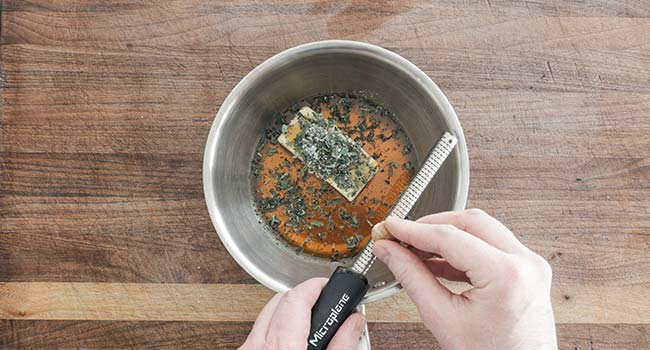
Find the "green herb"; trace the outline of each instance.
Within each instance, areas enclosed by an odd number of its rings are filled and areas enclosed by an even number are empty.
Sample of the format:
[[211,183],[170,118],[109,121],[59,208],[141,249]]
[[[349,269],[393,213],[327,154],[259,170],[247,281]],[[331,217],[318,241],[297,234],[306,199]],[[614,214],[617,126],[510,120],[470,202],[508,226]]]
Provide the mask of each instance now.
[[350,222],[354,227],[358,227],[359,223],[356,214],[352,214],[350,217]]
[[332,231],[336,226],[335,222],[332,220],[331,215],[326,219],[328,219],[327,224],[327,231]]
[[281,221],[275,216],[277,215],[272,215],[270,219],[270,223],[271,227],[276,227],[280,225],[281,223]]
[[279,130],[278,130],[274,128],[270,128],[266,130],[265,131],[265,139],[269,142],[274,145],[277,144],[277,139],[280,134]]
[[323,222],[314,220],[310,222],[311,225],[317,227],[321,227],[323,226]]
[[[364,163],[363,150],[359,144],[349,142],[348,138],[320,114],[311,114],[315,122],[299,119],[301,130],[296,137],[294,143],[305,165],[322,179],[331,178],[344,189],[354,189],[357,185],[358,181],[352,177],[352,171]],[[359,181],[367,182],[370,176],[361,174]]]
[[276,209],[280,201],[274,196],[270,197],[264,197],[259,199],[258,208],[263,212],[267,212]]
[[333,199],[332,199],[328,201],[327,202],[328,205],[337,205],[341,203],[341,199],[339,198],[335,198]]
[[274,118],[274,123],[276,126],[281,125],[282,125],[285,123],[285,119],[286,119],[283,114],[277,113]]
[[388,163],[388,178],[391,178],[393,175],[393,169],[397,169],[398,168],[398,164],[395,162],[392,161]]
[[323,232],[318,232],[317,235],[318,238],[322,240],[325,240],[326,239],[327,233]]
[[370,130],[368,134],[365,139],[366,141],[370,141],[370,142],[374,141],[375,133],[374,135],[374,130]]
[[386,141],[390,139],[394,136],[394,133],[389,134],[391,135],[386,136],[385,134],[381,134],[378,136],[382,141]]
[[345,239],[348,250],[352,251],[357,248],[360,242],[363,238],[360,234],[356,233],[352,236],[350,236]]
[[341,220],[346,222],[350,224],[350,225],[357,228],[359,223],[356,214],[348,214],[345,208],[340,208],[339,211],[339,216]]
[[277,153],[277,149],[275,148],[271,148],[267,153],[268,156],[272,156],[273,155],[276,153]]

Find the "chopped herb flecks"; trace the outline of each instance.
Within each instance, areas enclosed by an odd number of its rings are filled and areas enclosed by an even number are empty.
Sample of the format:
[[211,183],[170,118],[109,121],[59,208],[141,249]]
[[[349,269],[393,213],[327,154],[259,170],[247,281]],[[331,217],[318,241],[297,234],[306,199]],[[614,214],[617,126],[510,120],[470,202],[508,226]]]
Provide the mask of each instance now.
[[351,251],[356,249],[363,238],[363,236],[357,233],[356,233],[352,236],[350,236],[346,238],[347,249]]
[[388,164],[388,178],[391,178],[393,175],[394,174],[393,169],[397,169],[399,166],[396,162],[390,161]]
[[311,119],[299,118],[298,122],[300,126],[300,132],[296,135],[294,144],[303,161],[308,169],[322,179],[331,179],[345,190],[356,189],[359,183],[366,184],[374,174],[364,174],[356,170],[365,165],[368,159],[360,145],[352,142],[340,131],[332,121],[325,119],[322,115],[311,113]]
[[[250,173],[256,209],[266,227],[292,244],[299,255],[303,252],[323,256],[335,260],[355,254],[370,233],[370,227],[381,219],[379,215],[392,206],[395,199],[391,197],[394,190],[381,180],[389,182],[405,170],[410,176],[414,171],[415,156],[407,135],[395,121],[394,117],[387,109],[372,101],[372,96],[362,92],[351,94],[327,94],[310,97],[271,117],[269,127],[264,130],[253,152]],[[349,202],[321,177],[308,175],[322,173],[321,168],[326,169],[327,176],[341,176],[340,169],[359,161],[358,151],[362,146],[379,164],[377,171],[384,172],[379,181],[370,181],[354,202]],[[317,117],[320,130],[311,130],[310,134],[302,136],[301,146],[312,150],[312,168],[302,158],[292,157],[291,153],[280,150],[279,135],[291,131],[287,125],[305,105],[320,114]],[[348,142],[343,146],[335,139],[327,139],[320,131],[328,132],[328,128],[338,128]],[[364,175],[355,168],[346,174],[351,181]],[[336,183],[345,182],[340,177]]]

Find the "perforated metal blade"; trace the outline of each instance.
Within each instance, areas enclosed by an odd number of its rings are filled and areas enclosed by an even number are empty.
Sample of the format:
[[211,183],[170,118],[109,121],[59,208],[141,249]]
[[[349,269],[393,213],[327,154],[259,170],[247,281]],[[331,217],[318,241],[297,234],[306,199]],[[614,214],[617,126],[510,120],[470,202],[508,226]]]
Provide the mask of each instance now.
[[[421,167],[397,201],[393,206],[387,216],[393,216],[405,219],[420,197],[443,163],[451,153],[458,141],[455,136],[446,131],[429,153]],[[373,253],[374,240],[370,240],[366,246],[355,261],[352,269],[356,272],[365,275],[372,266],[376,258]]]

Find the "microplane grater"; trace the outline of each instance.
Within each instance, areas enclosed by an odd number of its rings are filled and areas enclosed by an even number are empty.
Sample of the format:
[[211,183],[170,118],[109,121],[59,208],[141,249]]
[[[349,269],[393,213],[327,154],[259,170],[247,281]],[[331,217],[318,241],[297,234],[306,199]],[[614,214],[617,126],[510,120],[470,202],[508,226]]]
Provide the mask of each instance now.
[[[365,275],[373,264],[376,258],[373,253],[374,242],[372,238],[350,268],[339,265],[332,274],[311,311],[310,333],[308,339],[308,350],[325,350],[330,341],[340,326],[355,309],[365,296],[369,288],[369,284]],[[427,156],[418,172],[402,193],[387,215],[405,219],[445,160],[451,153],[458,141],[456,137],[446,131]]]
[[[418,172],[399,198],[390,211],[388,216],[393,216],[404,219],[412,209],[421,195],[458,142],[457,138],[448,132],[445,132],[436,145],[432,149]],[[355,261],[351,269],[358,273],[365,275],[373,264],[376,258],[372,252],[375,241],[371,240],[369,242]]]

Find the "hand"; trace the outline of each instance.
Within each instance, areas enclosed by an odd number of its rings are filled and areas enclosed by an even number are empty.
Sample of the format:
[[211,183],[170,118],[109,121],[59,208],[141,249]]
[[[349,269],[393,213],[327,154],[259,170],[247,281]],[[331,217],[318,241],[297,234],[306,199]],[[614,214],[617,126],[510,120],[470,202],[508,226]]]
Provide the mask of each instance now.
[[[472,209],[460,212],[447,212],[426,216],[414,222],[391,217],[385,221],[385,228],[397,239],[411,246],[407,248],[393,241],[382,240],[375,242],[374,254],[388,266],[418,309],[424,323],[445,350],[483,349],[522,350],[557,349],[554,318],[550,300],[551,269],[548,263],[517,240],[511,231],[498,221],[481,210]],[[469,283],[474,287],[459,295],[453,293],[439,283],[436,277]]]
[[[302,283],[291,290],[277,294],[268,302],[259,315],[245,343],[238,349],[243,350],[256,350],[260,349],[269,350],[307,350],[311,316],[311,310],[327,280],[323,278],[313,278]],[[365,325],[365,319],[360,313],[352,313],[341,326],[331,341],[328,347],[329,350],[352,350],[357,348],[362,331]]]

